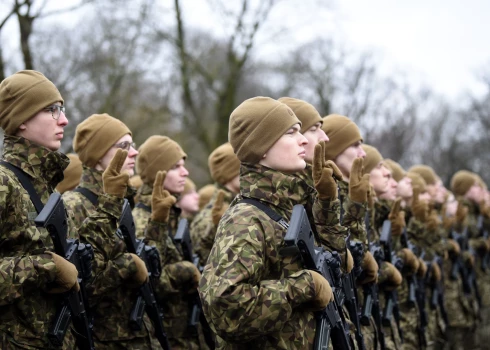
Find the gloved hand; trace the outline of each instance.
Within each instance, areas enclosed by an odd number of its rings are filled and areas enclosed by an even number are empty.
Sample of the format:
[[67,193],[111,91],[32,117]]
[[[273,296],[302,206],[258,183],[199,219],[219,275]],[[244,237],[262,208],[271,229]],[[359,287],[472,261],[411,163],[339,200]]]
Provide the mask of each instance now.
[[175,283],[189,293],[195,292],[199,284],[201,278],[201,274],[197,267],[191,262],[187,261],[182,261],[175,263],[171,264],[172,275],[174,275]]
[[66,292],[72,289],[78,292],[80,288],[77,280],[78,276],[78,271],[75,266],[75,265],[65,259],[65,258],[47,250],[45,253],[50,255],[56,267],[56,273],[54,282],[55,286],[53,288],[49,288],[46,292],[52,294],[56,294]]
[[153,185],[152,196],[151,200],[152,204],[151,220],[162,223],[167,223],[168,221],[171,207],[175,204],[176,198],[169,193],[168,191],[163,189],[163,184],[165,180],[166,175],[166,171],[158,171]]
[[405,217],[405,212],[400,210],[401,204],[401,198],[397,198],[393,204],[392,208],[388,217],[391,223],[391,230],[392,236],[401,236],[403,230],[406,226]]
[[415,274],[419,268],[419,260],[415,255],[413,252],[406,248],[404,248],[398,252],[397,255],[402,259],[403,263],[403,272],[410,276],[411,275]]
[[430,215],[427,217],[426,222],[426,228],[429,233],[435,233],[438,229],[441,223],[441,222],[438,215],[436,210],[431,210]]
[[459,200],[458,203],[458,205],[455,216],[456,223],[460,225],[464,225],[465,224],[468,212],[468,207],[463,204],[465,203],[461,200]]
[[455,217],[451,216],[452,217],[444,216],[443,215],[443,220],[442,224],[444,229],[447,231],[451,230],[455,222]]
[[374,209],[374,205],[376,201],[376,194],[373,186],[371,185],[369,185],[369,190],[367,194],[368,207],[371,211],[372,210]]
[[116,196],[120,198],[124,198],[127,188],[130,175],[127,171],[121,172],[122,167],[127,157],[128,151],[120,149],[119,148],[108,166],[105,170],[102,175],[104,193]]
[[417,271],[417,276],[420,278],[425,278],[425,277],[427,273],[427,266],[425,262],[422,259],[418,258],[419,262],[419,269]]
[[337,181],[342,179],[342,173],[332,160],[325,161],[325,145],[324,141],[320,141],[315,147],[312,168],[312,172],[314,185],[320,199],[325,200],[333,200],[337,199],[337,194],[338,190]]
[[329,283],[323,276],[316,272],[308,269],[308,273],[312,276],[315,292],[314,298],[306,303],[307,307],[313,310],[321,310],[325,308],[330,302],[334,300],[333,292],[331,287]]
[[436,262],[432,262],[431,265],[431,281],[435,283],[441,281],[442,275],[442,273],[440,267]]
[[224,201],[225,193],[223,190],[219,190],[217,194],[216,200],[214,204],[213,205],[211,212],[212,216],[212,221],[215,227],[217,227],[222,217],[228,208],[228,205],[224,204]]
[[344,260],[346,261],[342,261],[342,270],[346,273],[350,273],[352,270],[354,266],[354,261],[351,253],[349,249],[348,250],[347,248],[346,253]]
[[401,274],[395,266],[389,262],[383,261],[381,265],[380,274],[378,282],[381,288],[387,291],[391,291],[395,289],[400,286],[403,280]]
[[475,259],[473,255],[468,251],[464,251],[462,255],[465,266],[469,268],[473,268],[475,263]]
[[367,251],[368,252],[365,252],[363,260],[361,265],[363,273],[361,274],[362,280],[358,281],[358,284],[363,285],[361,284],[373,283],[371,282],[376,283],[378,279],[378,273],[379,267],[371,252]]
[[368,194],[370,187],[369,178],[370,180],[370,174],[363,174],[363,163],[364,159],[361,157],[354,159],[351,169],[349,181],[349,198],[354,202],[361,203],[365,203],[367,200]]
[[428,204],[419,200],[419,197],[420,191],[417,189],[413,191],[412,207],[412,211],[415,218],[420,221],[424,223],[425,223],[427,218],[428,212]]
[[452,239],[449,239],[448,238],[446,247],[450,255],[456,256],[459,255],[461,250],[459,245],[456,241]]
[[140,286],[148,280],[148,273],[145,262],[139,257],[135,254],[131,253],[130,254],[136,266],[136,272],[130,276],[131,281],[137,286]]

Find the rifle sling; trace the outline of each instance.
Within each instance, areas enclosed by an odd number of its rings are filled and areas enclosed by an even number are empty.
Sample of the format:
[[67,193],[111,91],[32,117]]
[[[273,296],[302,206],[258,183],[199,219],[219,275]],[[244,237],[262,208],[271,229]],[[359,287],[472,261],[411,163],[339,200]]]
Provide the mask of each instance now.
[[236,204],[243,203],[253,205],[264,212],[266,214],[273,220],[282,226],[287,229],[289,225],[282,217],[266,204],[256,199],[252,198],[248,198],[244,197]]
[[33,204],[38,214],[42,211],[44,205],[41,200],[39,195],[35,189],[33,185],[31,180],[31,176],[29,175],[21,169],[14,165],[3,160],[0,163],[7,168],[13,172],[21,183],[24,188],[28,193]]
[[95,206],[99,205],[98,204],[98,195],[86,188],[81,187],[77,187],[77,188],[73,190],[73,192],[77,192],[82,194],[84,196]]
[[140,202],[138,202],[135,206],[136,208],[140,208],[150,213],[152,212],[151,207]]

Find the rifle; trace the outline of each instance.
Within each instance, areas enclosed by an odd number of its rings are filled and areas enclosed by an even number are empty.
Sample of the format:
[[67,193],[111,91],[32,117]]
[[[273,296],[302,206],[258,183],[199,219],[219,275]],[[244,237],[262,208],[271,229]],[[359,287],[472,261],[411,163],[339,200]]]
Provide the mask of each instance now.
[[[202,305],[198,292],[191,294],[189,302],[190,310],[188,325],[194,335],[198,335],[197,324],[201,324],[204,337],[207,344],[211,349],[215,349],[214,335],[202,311]],[[186,260],[192,262],[201,272],[203,269],[199,262],[199,258],[197,254],[193,254],[192,246],[189,228],[188,220],[184,218],[179,221],[176,233],[173,238],[173,241],[181,246],[184,258]]]
[[359,316],[358,298],[355,280],[361,274],[362,270],[361,266],[364,247],[361,242],[354,242],[350,241],[348,247],[353,257],[354,263],[354,267],[351,273],[344,275],[342,279],[342,285],[345,296],[345,304],[349,314],[350,320],[354,323],[356,340],[359,349],[364,350],[366,349],[363,337],[361,330],[360,315]]
[[[394,316],[397,328],[400,338],[403,343],[403,332],[400,323],[400,315],[398,297],[398,292],[395,290],[385,292],[386,303],[383,312],[383,317],[382,319],[383,325],[387,326],[391,325],[391,320]],[[403,262],[396,256],[392,250],[391,231],[391,222],[388,220],[384,220],[380,236],[380,243],[383,248],[384,257],[385,261],[392,263],[398,270],[401,270],[403,266]]]
[[[385,337],[381,316],[381,310],[379,302],[379,286],[375,283],[363,284],[364,298],[360,318],[361,325],[369,326],[371,317],[372,316],[376,325],[377,333],[381,349],[382,350],[386,350]],[[368,211],[365,216],[365,222],[367,233],[369,250],[378,264],[378,267],[384,259],[384,254],[380,246],[370,242],[370,212]]]
[[88,314],[89,305],[86,291],[85,282],[91,278],[91,272],[92,268],[91,261],[94,256],[91,245],[80,243],[79,240],[71,239],[67,239],[67,232],[68,228],[64,204],[60,193],[55,192],[51,194],[46,204],[34,221],[36,226],[45,228],[49,233],[54,245],[54,252],[67,260],[76,266],[78,273],[77,279],[80,289],[78,292],[71,290],[62,294],[62,299],[56,314],[55,319],[50,328],[47,335],[51,343],[56,346],[62,346],[64,337],[72,321],[75,332],[76,342],[79,349],[95,349],[92,333],[93,324]]
[[[477,219],[477,228],[481,236],[487,240],[489,238],[489,234],[488,230],[484,227],[484,219],[482,214],[480,214]],[[489,252],[485,252],[485,253],[481,258],[481,269],[486,272],[489,264],[490,255]]]
[[[435,283],[435,285],[432,289],[432,293],[430,302],[430,306],[433,310],[439,307],[440,312],[444,322],[447,326],[449,324],[447,312],[445,307],[444,298],[444,274],[441,274],[441,281]],[[433,260],[433,263],[437,263],[442,272],[443,270],[443,261],[441,257],[436,255]]]
[[135,227],[130,205],[127,199],[125,199],[118,227],[116,234],[124,239],[129,253],[135,254],[145,262],[149,275],[149,280],[140,287],[139,294],[130,314],[130,327],[135,330],[141,329],[143,314],[145,310],[155,329],[155,335],[164,350],[170,350],[170,345],[163,326],[163,314],[157,303],[153,290],[152,281],[158,278],[161,272],[160,259],[156,248],[145,245],[142,240],[136,239],[135,234]]
[[314,234],[311,227],[305,210],[302,205],[295,205],[293,208],[291,219],[284,241],[284,246],[279,253],[283,256],[289,256],[300,255],[306,268],[313,270],[321,274],[329,283],[334,294],[334,301],[328,304],[325,309],[316,312],[317,324],[314,345],[314,349],[328,349],[328,344],[331,337],[333,349],[339,349],[346,350],[351,349],[349,333],[344,326],[345,318],[342,308],[345,296],[343,294],[341,283],[340,258],[337,252],[329,252],[322,248],[315,245]]

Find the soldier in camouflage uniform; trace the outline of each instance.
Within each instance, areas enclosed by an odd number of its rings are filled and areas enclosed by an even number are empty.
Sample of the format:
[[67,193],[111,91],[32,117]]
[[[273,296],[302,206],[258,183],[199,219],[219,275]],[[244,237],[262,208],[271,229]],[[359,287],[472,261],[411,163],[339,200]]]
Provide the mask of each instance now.
[[[185,167],[186,155],[178,143],[165,136],[151,136],[140,146],[137,161],[137,171],[141,177],[143,184],[138,191],[139,202],[133,210],[133,215],[138,236],[144,237],[147,244],[156,246],[160,254],[162,269],[162,273],[156,285],[156,294],[164,315],[164,326],[168,334],[172,349],[207,349],[206,344],[199,324],[196,329],[188,327],[189,311],[189,294],[196,291],[197,285],[200,278],[200,272],[192,262],[184,261],[183,253],[179,247],[175,245],[172,239],[176,231],[180,216],[180,209],[175,206],[175,198],[183,192],[188,172]],[[164,212],[155,211],[154,205],[159,201],[154,195],[163,191],[167,206]],[[158,172],[164,172],[163,181],[156,188],[154,185]],[[160,227],[156,227],[155,221],[161,223]],[[150,229],[152,224],[155,229]]]
[[83,170],[79,186],[77,191],[69,191],[63,194],[63,199],[67,208],[71,209],[75,215],[75,221],[77,227],[81,226],[83,220],[95,212],[97,208],[97,203],[93,203],[84,192],[77,192],[79,190],[87,191],[97,198],[103,194],[102,178],[102,174],[109,164],[118,149],[124,149],[128,151],[128,156],[123,166],[123,171],[127,171],[130,176],[134,175],[135,158],[138,153],[132,140],[132,134],[128,127],[121,121],[107,114],[93,114],[77,126],[73,143],[73,148],[82,163]]
[[300,133],[300,122],[289,107],[275,100],[265,97],[257,97],[245,101],[234,110],[230,117],[229,140],[238,158],[242,163],[240,177],[240,195],[235,198],[219,223],[214,243],[200,283],[200,294],[206,318],[217,335],[216,340],[218,349],[308,349],[312,347],[315,334],[315,319],[313,311],[323,309],[333,298],[331,289],[327,281],[318,273],[305,269],[299,256],[284,257],[279,255],[286,229],[268,216],[264,211],[249,203],[241,203],[242,198],[252,198],[264,204],[289,221],[294,204],[301,204],[308,208],[308,202],[315,198],[313,206],[316,227],[318,231],[325,231],[327,227],[323,213],[324,208],[314,195],[314,189],[293,173],[304,169],[306,164],[304,160],[307,141]]
[[[35,226],[34,219],[38,214],[28,194],[13,171],[2,165],[0,169],[0,211],[1,215],[0,246],[0,348],[5,349],[59,349],[48,342],[47,333],[54,318],[60,299],[59,293],[78,287],[76,267],[62,257],[52,252],[55,248],[47,230]],[[69,158],[58,152],[63,136],[63,129],[69,123],[64,113],[63,100],[57,88],[44,75],[35,71],[28,70],[18,72],[0,82],[0,127],[4,130],[3,160],[25,172],[31,179],[34,188],[42,203],[46,203],[50,194],[54,192],[56,186],[63,178],[63,170],[68,166]],[[73,337],[69,331],[65,336],[63,348],[72,350],[75,346]],[[69,238],[77,238],[74,232],[71,228],[69,234]]]
[[231,201],[239,191],[239,180],[240,162],[234,153],[233,149],[229,143],[225,143],[214,150],[210,155],[208,159],[208,164],[212,179],[215,181],[214,186],[215,190],[210,200],[197,216],[190,227],[192,240],[195,251],[199,256],[202,266],[206,263],[213,244],[217,226],[221,217]]

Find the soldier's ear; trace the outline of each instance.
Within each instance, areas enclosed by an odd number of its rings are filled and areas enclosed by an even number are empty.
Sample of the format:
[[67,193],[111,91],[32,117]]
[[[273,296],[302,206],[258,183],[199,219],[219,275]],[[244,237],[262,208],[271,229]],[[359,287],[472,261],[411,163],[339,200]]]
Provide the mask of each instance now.
[[262,158],[263,159],[267,158],[266,157],[266,154],[264,154]]
[[23,123],[18,127],[20,128],[18,129],[23,131],[27,129],[27,126]]

